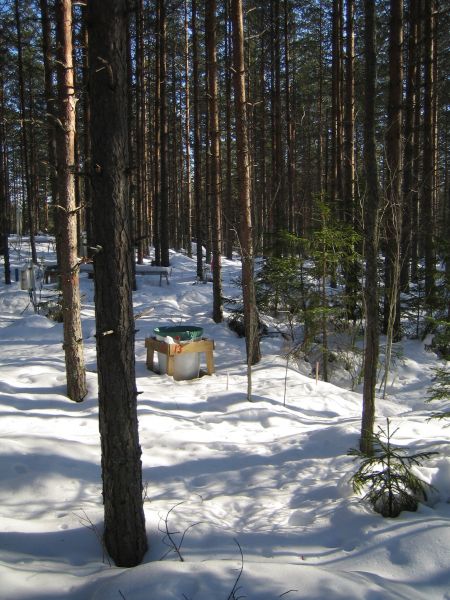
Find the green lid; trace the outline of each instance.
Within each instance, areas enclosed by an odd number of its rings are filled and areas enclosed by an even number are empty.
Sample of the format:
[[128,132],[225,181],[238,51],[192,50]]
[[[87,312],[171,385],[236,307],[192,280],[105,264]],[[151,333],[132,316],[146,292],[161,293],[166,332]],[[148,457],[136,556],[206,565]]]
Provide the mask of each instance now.
[[176,326],[172,325],[170,326],[162,326],[154,328],[154,334],[161,337],[171,337],[175,340],[184,341],[191,341],[199,339],[203,333],[203,328],[195,326],[183,325]]

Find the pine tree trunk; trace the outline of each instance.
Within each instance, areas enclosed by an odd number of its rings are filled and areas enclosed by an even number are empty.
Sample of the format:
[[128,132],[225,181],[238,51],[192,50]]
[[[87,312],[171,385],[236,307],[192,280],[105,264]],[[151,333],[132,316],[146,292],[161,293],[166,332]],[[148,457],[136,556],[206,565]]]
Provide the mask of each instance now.
[[61,125],[57,130],[57,166],[59,214],[58,219],[58,228],[56,241],[59,248],[60,270],[64,327],[64,345],[67,385],[67,395],[73,400],[79,402],[86,396],[87,390],[82,338],[77,235],[77,212],[75,193],[75,149],[76,101],[74,83],[72,32],[72,5],[70,0],[58,0],[56,8],[57,64],[58,96],[58,112]]
[[375,135],[376,61],[376,13],[374,0],[364,0],[365,26],[364,38],[365,70],[365,78],[364,101],[365,108],[364,123],[364,166],[366,178],[364,234],[365,262],[365,283],[364,287],[365,321],[364,375],[363,396],[363,403],[360,444],[360,450],[369,455],[373,453],[372,439],[375,419],[375,395],[379,350],[377,263],[378,251],[378,223],[379,197],[377,159]]
[[434,146],[433,109],[435,90],[434,73],[433,68],[434,58],[433,54],[434,46],[433,42],[435,21],[434,13],[435,5],[434,0],[425,0],[424,9],[424,91],[423,122],[423,135],[422,192],[421,205],[423,238],[425,258],[425,298],[427,305],[431,308],[434,303],[436,293],[435,280],[435,274],[436,268],[435,264],[434,219],[433,201],[434,195],[435,152]]
[[161,130],[160,124],[161,100],[160,96],[161,90],[160,83],[160,49],[159,36],[160,6],[157,2],[156,7],[155,32],[156,43],[155,44],[155,87],[154,110],[154,140],[153,163],[154,194],[153,209],[153,241],[155,256],[154,260],[156,265],[161,265],[161,223],[160,214],[161,198],[160,193],[161,171],[161,142],[160,138]]
[[160,150],[161,154],[160,173],[160,215],[161,263],[162,266],[169,266],[170,262],[169,257],[169,178],[168,169],[169,165],[168,148],[168,127],[167,104],[167,34],[166,11],[165,0],[158,0],[159,10],[159,76],[160,98]]
[[127,94],[128,105],[127,116],[128,146],[130,173],[128,180],[129,189],[128,192],[131,214],[131,224],[133,255],[132,265],[133,273],[133,280],[132,289],[136,291],[137,287],[135,263],[136,217],[135,211],[136,207],[136,160],[135,156],[136,152],[134,119],[136,112],[135,108],[136,98],[134,91],[134,75],[132,51],[133,43],[131,33],[131,20],[136,8],[135,4],[132,5],[132,0],[127,0],[127,13],[128,19],[126,31],[127,59],[127,83],[128,87]]
[[185,180],[186,180],[185,193],[186,224],[185,227],[187,256],[192,257],[192,196],[191,173],[191,151],[190,128],[190,93],[189,52],[189,32],[188,9],[188,0],[184,0],[184,35],[185,81],[185,150],[186,156],[185,161],[186,165],[185,169],[186,173]]
[[91,132],[93,163],[92,178],[95,238],[99,251],[94,257],[97,358],[99,386],[99,422],[102,452],[103,497],[105,518],[104,537],[106,548],[117,566],[130,567],[140,563],[147,548],[142,492],[141,449],[139,445],[135,372],[134,323],[132,307],[132,249],[128,178],[129,170],[127,104],[127,54],[126,33],[127,21],[126,0],[90,0],[88,7],[90,44],[89,51],[91,70]]
[[35,241],[35,206],[32,191],[32,186],[30,170],[29,143],[29,125],[26,118],[25,91],[23,53],[22,30],[18,0],[15,0],[15,16],[17,36],[18,73],[19,87],[19,104],[21,123],[22,146],[23,170],[25,183],[26,201],[26,206],[28,221],[28,226],[30,239],[31,255],[33,263],[37,265],[37,257]]
[[44,73],[44,88],[47,118],[47,141],[48,169],[50,185],[51,201],[55,223],[56,224],[58,210],[55,208],[58,203],[57,193],[56,162],[56,137],[54,116],[55,108],[55,92],[53,82],[53,66],[54,58],[52,54],[52,42],[49,12],[47,0],[40,0],[41,21],[42,31],[42,42]]
[[9,214],[9,207],[10,201],[8,181],[8,165],[6,149],[5,119],[3,72],[0,72],[0,253],[4,258],[4,278],[6,286],[11,284],[10,259],[8,240],[10,223]]
[[203,276],[203,246],[202,223],[202,217],[201,184],[202,180],[201,171],[201,146],[200,123],[199,75],[199,55],[198,44],[197,21],[197,0],[192,0],[191,24],[192,38],[193,68],[193,123],[194,145],[193,149],[194,161],[194,195],[195,217],[195,233],[197,248],[196,256],[197,258],[197,277],[200,281]]
[[[92,204],[91,181],[87,174],[91,164],[90,118],[90,100],[89,93],[85,93],[82,100],[83,106],[83,148],[85,168],[84,171],[84,198],[85,212],[86,252],[87,256],[91,256],[91,252],[90,248],[94,247],[93,238]],[[89,80],[89,60],[88,53],[89,41],[87,19],[87,6],[82,6],[82,13],[83,65],[82,81],[84,90],[88,90]]]
[[182,158],[182,128],[180,115],[182,114],[181,100],[177,92],[181,87],[180,82],[177,76],[177,59],[174,53],[172,53],[171,60],[171,91],[169,129],[169,137],[171,141],[170,148],[170,154],[169,195],[171,199],[169,215],[171,247],[179,251],[181,248],[181,242],[184,217],[182,210],[182,200],[184,184]]
[[[316,190],[320,197],[322,197],[326,188],[326,184],[324,180],[324,123],[323,113],[324,109],[323,94],[324,81],[323,48],[323,12],[322,1],[319,4],[319,59],[318,87],[317,110],[318,115],[317,150],[317,167]],[[304,217],[303,232],[309,231],[310,227],[310,220],[305,213]]]
[[215,323],[221,323],[223,318],[221,267],[222,234],[221,211],[220,152],[220,140],[218,98],[216,35],[217,24],[216,19],[216,0],[206,0],[205,7],[205,28],[207,52],[207,69],[209,116],[210,160],[210,185],[209,189],[212,220],[212,250],[213,302],[213,319]]
[[[411,280],[415,282],[419,282],[419,246],[421,242],[419,210],[420,198],[419,186],[420,186],[422,150],[421,145],[421,121],[422,117],[421,90],[423,80],[420,56],[420,51],[418,48],[417,65],[415,83],[415,88],[417,97],[414,109],[413,126],[414,134],[415,138],[413,147],[412,168],[411,211]],[[423,34],[423,0],[418,0],[416,7],[418,12],[417,19],[417,39],[421,41]]]
[[239,188],[239,201],[241,214],[240,235],[244,316],[248,366],[256,364],[261,359],[254,282],[253,276],[254,266],[251,207],[250,200],[250,185],[249,154],[247,128],[246,94],[244,56],[244,44],[242,0],[231,0],[231,15],[233,31],[233,78],[235,102],[237,165]]
[[413,174],[413,168],[415,147],[418,143],[417,132],[414,126],[414,117],[416,104],[418,100],[418,91],[416,87],[418,60],[418,19],[419,13],[417,0],[409,0],[409,26],[408,49],[408,60],[406,84],[405,111],[404,154],[403,165],[402,200],[403,210],[401,244],[401,268],[400,281],[401,291],[405,292],[409,291],[409,284],[411,268],[412,246],[412,222],[414,191]]
[[288,210],[287,215],[287,219],[285,224],[290,232],[295,232],[294,212],[295,162],[295,129],[292,116],[291,97],[291,65],[289,29],[290,19],[289,0],[284,0],[284,42],[285,50],[284,55],[285,77],[285,94],[286,116],[287,161],[287,206]]
[[254,226],[255,230],[255,239],[258,240],[258,248],[264,253],[267,248],[267,234],[269,229],[271,208],[270,203],[271,192],[270,177],[268,176],[267,153],[267,135],[268,131],[267,116],[266,81],[266,65],[269,44],[267,40],[267,35],[264,30],[266,21],[262,13],[259,19],[259,34],[261,37],[259,67],[256,75],[257,79],[258,94],[256,98],[257,105],[254,110],[255,114],[255,142],[257,146],[255,156],[257,175],[255,185],[254,196],[257,204],[256,213],[259,217],[255,222]]
[[[403,39],[403,17],[402,0],[391,0],[390,7],[389,76],[389,84],[386,135],[386,176],[387,180],[386,191],[386,233],[387,243],[386,247],[385,270],[384,329],[390,340],[397,341],[401,338],[400,323],[400,263],[402,212],[401,208],[402,154],[402,95],[403,73],[402,51]],[[386,358],[387,368],[389,362]]]
[[235,236],[234,230],[236,225],[235,218],[235,214],[234,197],[232,191],[232,140],[231,117],[232,110],[231,101],[231,43],[230,18],[229,14],[230,10],[230,0],[225,0],[225,7],[226,11],[225,20],[226,25],[225,44],[225,124],[226,146],[226,153],[224,205],[223,207],[225,216],[225,251],[227,259],[232,260],[233,256],[233,243]]
[[280,13],[280,0],[272,0],[273,4],[273,76],[273,132],[272,136],[273,142],[273,153],[272,176],[273,180],[272,187],[272,201],[274,209],[274,216],[275,254],[281,257],[282,251],[280,243],[280,234],[284,227],[285,221],[285,204],[284,191],[285,176],[283,156],[284,156],[284,150],[282,146],[282,133],[283,131],[281,113],[281,44]]
[[342,214],[342,101],[342,81],[343,77],[342,58],[342,44],[343,0],[333,0],[332,13],[332,71],[331,94],[331,170],[329,183],[330,185],[330,201],[336,215]]
[[[355,85],[354,64],[355,60],[354,19],[354,0],[347,0],[346,23],[346,45],[345,68],[344,109],[344,142],[343,165],[343,194],[344,222],[353,229],[355,225],[355,147],[354,139],[355,133]],[[348,318],[355,322],[357,303],[356,299],[358,288],[358,266],[354,260],[347,261],[345,272],[346,286],[345,292]]]
[[136,117],[135,121],[136,125],[136,131],[135,135],[136,143],[136,194],[134,207],[135,223],[135,246],[137,249],[137,263],[143,264],[145,249],[144,220],[145,216],[145,174],[146,170],[145,157],[145,149],[146,141],[145,137],[146,125],[145,96],[144,66],[143,19],[143,0],[139,0],[136,4]]

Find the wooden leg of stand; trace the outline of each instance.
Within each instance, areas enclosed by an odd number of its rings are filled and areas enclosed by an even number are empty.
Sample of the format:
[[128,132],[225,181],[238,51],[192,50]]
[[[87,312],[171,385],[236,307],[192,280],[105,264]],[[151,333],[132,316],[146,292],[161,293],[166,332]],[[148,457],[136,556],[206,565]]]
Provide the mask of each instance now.
[[174,356],[167,355],[167,375],[172,376],[174,375]]
[[214,362],[213,352],[212,348],[205,352],[205,354],[207,370],[208,375],[212,375],[215,371]]

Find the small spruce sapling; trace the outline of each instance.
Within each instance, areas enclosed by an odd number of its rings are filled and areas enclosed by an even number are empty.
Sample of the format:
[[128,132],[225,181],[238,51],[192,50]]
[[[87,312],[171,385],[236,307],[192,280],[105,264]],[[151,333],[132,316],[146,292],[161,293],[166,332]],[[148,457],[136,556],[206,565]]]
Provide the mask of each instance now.
[[[427,389],[428,396],[427,402],[436,401],[450,401],[450,369],[445,367],[442,367],[435,369],[434,384]],[[435,418],[439,419],[450,418],[450,405],[448,404],[438,412],[433,414],[431,418]]]
[[384,517],[396,518],[404,510],[416,512],[419,502],[427,500],[427,493],[435,488],[413,473],[412,468],[416,466],[421,466],[423,461],[439,453],[435,452],[424,452],[409,454],[409,450],[406,446],[401,448],[392,446],[392,438],[398,430],[391,432],[389,418],[385,432],[380,426],[378,433],[373,433],[373,455],[369,456],[356,449],[350,449],[349,454],[362,461],[357,471],[351,478],[353,490],[357,495],[368,489],[364,497],[369,502],[373,509]]

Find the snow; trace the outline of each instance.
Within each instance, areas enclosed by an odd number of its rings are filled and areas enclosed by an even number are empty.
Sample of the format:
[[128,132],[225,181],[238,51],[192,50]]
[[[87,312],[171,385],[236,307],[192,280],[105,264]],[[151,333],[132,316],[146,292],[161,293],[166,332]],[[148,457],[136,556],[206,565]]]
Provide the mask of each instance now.
[[[121,600],[231,600],[238,598],[257,600],[450,599],[450,431],[448,422],[429,421],[430,408],[424,400],[439,359],[415,339],[402,343],[403,359],[397,362],[388,386],[388,399],[377,401],[377,423],[383,427],[387,416],[398,430],[394,442],[421,451],[439,451],[419,470],[422,477],[437,488],[427,505],[421,505],[416,513],[403,512],[397,519],[383,519],[353,494],[349,481],[356,464],[346,451],[358,445],[362,402],[359,390],[353,392],[306,376],[307,368],[289,363],[288,374],[280,337],[265,338],[262,343],[263,359],[253,373],[253,402],[246,401],[245,343],[223,324],[214,324],[211,318],[212,286],[195,282],[195,261],[172,251],[173,270],[170,286],[154,277],[138,276],[138,290],[134,295],[134,309],[137,316],[136,370],[146,516],[149,550],[140,566],[130,569],[117,568],[108,561],[101,544],[103,511],[102,507],[92,280],[81,274],[83,328],[89,392],[85,402],[76,405],[66,398],[61,325],[33,312],[27,291],[21,291],[18,283],[0,286],[0,598],[6,600]],[[147,371],[145,341],[156,326],[184,323],[200,326],[215,343],[216,374],[181,382]],[[224,261],[224,287],[227,297],[239,294],[232,281],[239,275],[239,261]],[[16,240],[12,255],[13,272],[27,257],[27,245]],[[45,262],[55,262],[53,245],[42,237],[38,249]],[[180,548],[182,560],[167,546],[166,528]],[[43,295],[51,293],[51,286],[44,286]]]

